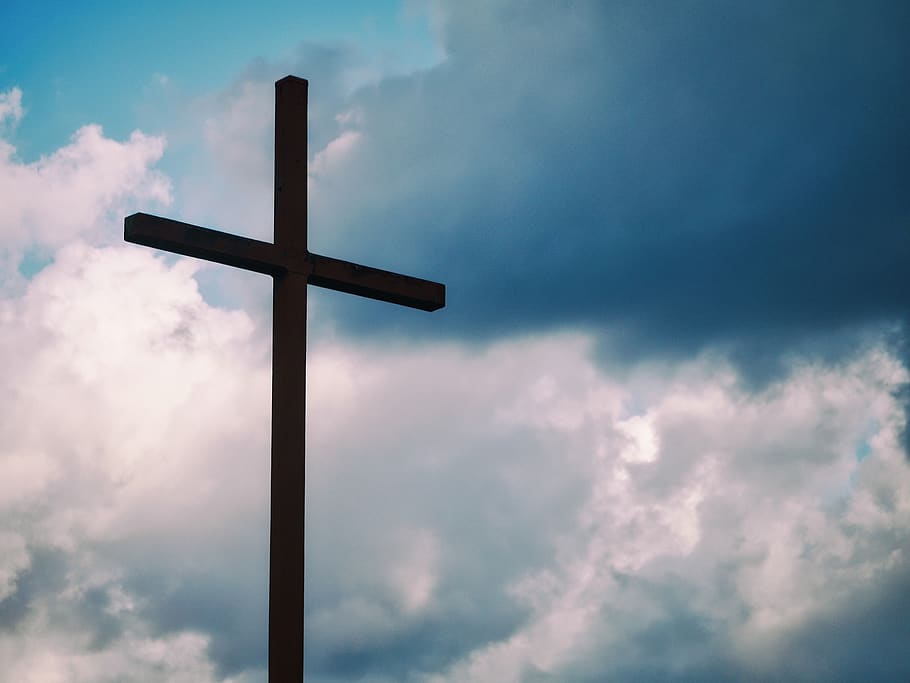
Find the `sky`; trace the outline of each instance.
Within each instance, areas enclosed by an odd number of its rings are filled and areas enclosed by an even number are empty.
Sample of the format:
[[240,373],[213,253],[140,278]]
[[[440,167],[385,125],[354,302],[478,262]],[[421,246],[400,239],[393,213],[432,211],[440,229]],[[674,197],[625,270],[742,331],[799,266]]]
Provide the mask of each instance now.
[[0,678],[28,683],[261,683],[266,680],[271,288],[267,277],[123,243],[123,217],[139,210],[268,241],[271,237],[274,81],[291,74],[309,79],[308,236],[312,251],[446,283],[447,307],[430,314],[311,288],[309,296],[306,517],[305,669],[312,683],[594,683],[602,681],[904,681],[910,679],[910,340],[910,136],[906,66],[910,61],[910,4],[899,2],[440,0],[230,3],[6,2],[0,18]]

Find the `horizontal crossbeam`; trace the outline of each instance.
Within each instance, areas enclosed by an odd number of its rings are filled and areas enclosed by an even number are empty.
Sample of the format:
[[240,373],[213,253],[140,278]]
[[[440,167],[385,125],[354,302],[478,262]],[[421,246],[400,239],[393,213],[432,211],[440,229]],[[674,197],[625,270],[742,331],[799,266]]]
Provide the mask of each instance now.
[[309,284],[347,293],[427,311],[435,311],[445,306],[445,286],[439,283],[357,264],[333,258],[310,253],[308,257],[312,269],[308,277]]
[[288,259],[282,259],[279,250],[274,244],[218,231],[143,213],[137,213],[125,218],[124,239],[129,242],[271,275],[280,275],[288,270]]
[[289,254],[274,244],[138,212],[125,219],[125,241],[275,276],[290,272],[306,274],[308,284],[427,311],[437,310],[445,306],[445,285],[438,283],[311,253]]

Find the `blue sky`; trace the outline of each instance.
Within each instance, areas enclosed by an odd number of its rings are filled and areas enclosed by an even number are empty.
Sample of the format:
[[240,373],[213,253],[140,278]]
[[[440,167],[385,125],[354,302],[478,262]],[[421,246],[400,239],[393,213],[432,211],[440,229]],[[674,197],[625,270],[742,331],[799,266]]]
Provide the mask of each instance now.
[[[376,58],[383,52],[393,52],[404,67],[422,66],[433,59],[433,41],[424,15],[404,11],[397,2],[350,1],[335,6],[288,2],[270,3],[266,6],[235,3],[195,3],[190,7],[178,2],[124,4],[107,2],[65,3],[29,3],[16,1],[4,4],[4,22],[0,34],[5,49],[0,75],[4,85],[31,84],[24,101],[31,113],[19,127],[23,156],[30,159],[57,148],[84,121],[103,121],[111,136],[124,137],[140,123],[156,131],[168,126],[168,120],[142,116],[155,76],[167,76],[179,90],[195,92],[222,88],[254,59],[277,59],[292,53],[302,41],[343,42]],[[244,27],[241,40],[238,27]]]
[[5,3],[0,11],[0,531],[0,672],[21,681],[265,681],[271,292],[267,278],[123,244],[122,217],[140,210],[263,239],[271,237],[273,83],[289,73],[310,79],[308,223],[313,251],[446,282],[449,305],[430,315],[313,289],[309,297],[306,634],[307,681],[389,683],[692,680],[905,680],[910,672],[904,603],[910,584],[907,296],[910,286],[910,138],[905,80],[910,13],[902,3],[586,2],[421,2],[206,4]]

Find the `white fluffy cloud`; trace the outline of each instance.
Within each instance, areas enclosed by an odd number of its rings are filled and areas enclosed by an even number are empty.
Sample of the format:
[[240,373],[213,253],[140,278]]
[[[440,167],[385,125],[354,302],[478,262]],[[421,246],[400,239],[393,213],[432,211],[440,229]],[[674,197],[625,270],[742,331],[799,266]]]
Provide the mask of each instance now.
[[[594,680],[594,673],[640,664],[642,640],[686,617],[708,626],[686,636],[654,656],[670,671],[726,656],[740,666],[778,671],[780,642],[848,597],[907,571],[904,549],[910,524],[910,478],[895,437],[902,417],[892,389],[907,378],[899,363],[874,345],[846,367],[798,366],[787,379],[759,394],[746,393],[725,363],[708,357],[676,366],[643,367],[622,380],[605,375],[591,359],[592,340],[583,335],[552,335],[468,351],[455,346],[380,349],[323,339],[311,348],[309,393],[307,639],[312,680],[332,680],[332,663],[360,656],[377,680],[476,681]],[[0,434],[4,630],[0,647],[7,669],[47,680],[97,680],[101,672],[120,672],[124,680],[258,680],[262,674],[268,469],[268,353],[248,316],[212,307],[201,298],[188,260],[170,266],[141,249],[73,244],[2,309],[2,357],[18,359],[1,376],[4,420]],[[419,645],[424,668],[401,671],[389,659]],[[683,607],[671,596],[683,586]]]
[[[190,627],[161,636],[140,616],[156,596],[130,586],[144,576],[184,576],[242,558],[233,547],[235,534],[248,539],[267,527],[268,357],[245,314],[208,307],[192,279],[194,265],[184,260],[171,268],[137,247],[95,248],[76,243],[57,252],[55,262],[32,279],[24,296],[0,303],[2,358],[18,360],[5,366],[0,383],[5,419],[0,430],[0,466],[3,558],[0,575],[4,598],[24,600],[21,612],[8,614],[13,630],[3,637],[6,662],[15,670],[38,672],[20,680],[93,680],[120,670],[125,680],[214,680],[206,649],[210,634]],[[242,576],[265,568],[264,537],[243,552],[254,552],[248,568],[234,565],[229,576]],[[41,647],[16,648],[33,638]],[[105,648],[93,644],[93,640],[111,640]]]
[[[75,132],[67,145],[33,162],[20,161],[12,144],[0,138],[0,253],[7,271],[17,267],[23,251],[30,248],[50,252],[78,238],[99,242],[111,241],[122,229],[122,216],[134,210],[137,201],[151,206],[168,204],[171,200],[171,187],[168,178],[152,167],[163,155],[165,139],[134,131],[126,142],[121,142],[105,137],[99,125],[85,125]],[[15,89],[0,96],[0,120],[6,115],[15,121],[22,115],[20,90]]]
[[[812,620],[846,604],[851,594],[883,585],[891,575],[906,574],[910,500],[910,476],[897,438],[903,417],[891,391],[907,378],[899,362],[872,348],[859,361],[841,369],[807,366],[797,368],[789,379],[756,396],[741,392],[729,370],[707,362],[691,364],[682,377],[665,381],[658,400],[641,416],[627,416],[619,403],[592,423],[586,439],[578,425],[562,430],[587,456],[592,485],[571,529],[560,538],[556,563],[509,586],[516,598],[531,607],[531,617],[506,639],[482,646],[433,681],[504,681],[589,679],[657,668],[663,677],[692,674],[695,665],[732,659],[731,670],[797,675],[777,648]],[[527,419],[538,426],[550,410],[561,413],[563,401],[577,400],[577,393],[556,391]],[[647,652],[637,639],[650,631],[677,629],[671,640]],[[684,624],[674,624],[674,610],[697,617],[709,630],[686,634]],[[667,601],[663,594],[681,585],[686,591],[680,606]],[[602,400],[594,400],[573,413],[593,415]],[[612,390],[634,403],[634,385]],[[603,378],[601,392],[613,383]]]
[[[21,89],[15,87],[6,92],[0,92],[0,126],[9,125],[15,126],[24,114],[21,102],[22,94]],[[6,123],[5,119],[9,119],[11,123]]]
[[[504,342],[479,355],[438,348],[381,354],[317,348],[311,371],[310,531],[311,593],[321,602],[308,623],[317,681],[321,660],[376,656],[419,642],[425,652],[443,644],[418,634],[446,614],[452,631],[482,629],[485,621],[516,607],[521,613],[502,637],[483,639],[427,681],[595,680],[611,671],[619,676],[654,665],[667,676],[699,666],[726,666],[727,676],[748,670],[788,671],[781,643],[858,592],[873,590],[909,570],[904,552],[910,526],[910,476],[897,438],[903,418],[893,392],[907,376],[899,362],[875,346],[844,368],[798,365],[788,379],[754,395],[744,390],[733,370],[715,358],[643,370],[622,382],[602,374],[589,358],[590,340],[577,336],[556,336],[530,341]],[[399,561],[410,562],[430,537],[438,550],[431,581],[414,559],[415,585],[429,587],[417,610],[399,587]],[[676,642],[646,654],[643,641],[674,628]],[[424,525],[406,550],[399,546],[400,533],[418,519]],[[472,573],[481,564],[496,590],[473,585]],[[375,662],[375,668],[400,681],[404,673]],[[680,605],[666,595],[684,589]],[[543,552],[522,554],[536,544]],[[440,628],[438,638],[454,637]]]

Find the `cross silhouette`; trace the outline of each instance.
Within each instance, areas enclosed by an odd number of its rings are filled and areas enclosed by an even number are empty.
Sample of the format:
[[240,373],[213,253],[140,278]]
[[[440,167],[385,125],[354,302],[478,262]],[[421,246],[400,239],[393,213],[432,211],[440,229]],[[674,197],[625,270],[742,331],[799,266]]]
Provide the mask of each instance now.
[[441,284],[311,253],[307,249],[307,80],[290,75],[276,82],[274,244],[141,213],[126,217],[124,235],[126,241],[271,275],[273,279],[273,331],[269,613],[269,675],[272,681],[303,681],[304,496],[305,416],[305,368],[307,283],[318,286],[429,311],[445,306],[445,287]]

